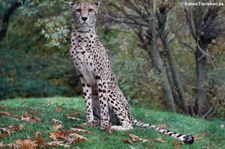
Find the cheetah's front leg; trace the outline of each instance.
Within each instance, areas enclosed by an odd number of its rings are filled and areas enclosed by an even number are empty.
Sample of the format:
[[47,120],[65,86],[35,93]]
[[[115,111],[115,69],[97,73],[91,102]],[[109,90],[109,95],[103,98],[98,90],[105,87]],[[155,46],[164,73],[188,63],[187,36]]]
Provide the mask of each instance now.
[[86,119],[88,124],[93,124],[94,122],[93,110],[92,105],[92,90],[90,85],[82,78],[80,78],[82,85],[83,90],[83,94],[86,106]]
[[98,91],[100,106],[100,112],[101,124],[101,128],[104,129],[108,127],[109,127],[109,108],[108,104],[107,91],[107,83],[105,82],[100,79],[98,79],[97,82],[98,87]]

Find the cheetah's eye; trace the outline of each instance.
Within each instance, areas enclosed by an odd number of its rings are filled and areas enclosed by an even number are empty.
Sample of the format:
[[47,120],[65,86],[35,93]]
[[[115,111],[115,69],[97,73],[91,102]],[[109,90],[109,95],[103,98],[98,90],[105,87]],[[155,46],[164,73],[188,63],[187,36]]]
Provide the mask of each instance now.
[[88,9],[89,12],[93,12],[93,9],[89,8],[91,9]]
[[77,12],[81,12],[81,9],[76,9]]

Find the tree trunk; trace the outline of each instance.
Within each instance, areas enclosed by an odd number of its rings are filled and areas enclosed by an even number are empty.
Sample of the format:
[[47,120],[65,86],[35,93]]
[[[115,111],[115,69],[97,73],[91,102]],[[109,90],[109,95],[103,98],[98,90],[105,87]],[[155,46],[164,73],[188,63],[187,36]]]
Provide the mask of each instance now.
[[160,55],[159,51],[157,47],[157,41],[156,30],[157,32],[156,25],[156,15],[155,17],[156,11],[156,2],[155,0],[153,1],[152,16],[152,20],[149,25],[149,32],[146,34],[149,34],[148,39],[148,45],[146,48],[146,49],[150,56],[151,56],[154,67],[156,68],[159,73],[160,77],[161,75],[161,80],[164,96],[166,104],[167,109],[170,111],[175,112],[176,110],[173,96],[172,91],[167,74],[165,66],[163,65],[163,61]]
[[12,15],[16,10],[18,8],[22,5],[22,2],[15,1],[15,2],[11,4],[11,5],[6,11],[4,14],[2,21],[2,26],[0,32],[0,43],[6,35],[8,27],[9,20]]
[[197,95],[197,99],[196,101],[197,105],[198,115],[202,116],[207,111],[208,105],[207,96],[207,92],[205,88],[207,84],[207,58],[205,54],[202,51],[206,52],[208,47],[208,43],[199,43],[199,47],[198,45],[195,53],[196,65],[196,77]]
[[149,46],[148,51],[151,56],[153,63],[154,67],[158,70],[159,74],[161,77],[161,81],[163,89],[165,101],[166,103],[166,107],[167,107],[169,111],[175,112],[176,111],[175,106],[175,105],[171,88],[167,74],[165,66],[164,67],[163,62],[159,52],[157,48],[156,47],[155,42],[150,45],[152,46]]
[[[181,106],[180,108],[186,113],[188,113],[189,110],[188,109],[187,100],[186,100],[184,91],[182,83],[180,79],[180,77],[176,67],[176,63],[175,65],[174,60],[171,49],[169,45],[167,37],[162,35],[161,38],[161,39],[163,43],[164,48],[166,52],[168,61],[169,63],[170,69],[172,73],[172,75],[176,89],[178,93],[180,101],[182,105],[179,106]],[[163,34],[165,34],[164,32]]]

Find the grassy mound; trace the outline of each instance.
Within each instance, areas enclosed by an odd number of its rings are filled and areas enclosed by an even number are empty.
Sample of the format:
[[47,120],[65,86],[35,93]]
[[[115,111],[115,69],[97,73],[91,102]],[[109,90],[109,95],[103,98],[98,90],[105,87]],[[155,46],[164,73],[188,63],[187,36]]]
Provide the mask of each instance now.
[[225,133],[224,122],[219,120],[209,121],[194,118],[187,116],[171,113],[154,111],[142,108],[132,108],[132,112],[134,117],[140,120],[165,127],[173,131],[194,135],[196,140],[193,145],[185,145],[178,141],[170,137],[161,134],[152,129],[136,128],[130,131],[120,132],[103,131],[98,127],[93,127],[84,125],[85,119],[85,107],[82,98],[75,98],[53,97],[51,98],[31,98],[27,99],[19,98],[2,101],[0,101],[0,128],[2,128],[0,134],[0,147],[4,145],[8,147],[14,145],[26,147],[50,148],[55,145],[58,148],[63,148],[69,146],[72,148],[88,148],[92,149],[95,148],[99,149],[104,148],[108,149],[113,148],[117,149],[124,148],[174,148],[194,149],[207,148],[213,148],[220,149],[225,148]]

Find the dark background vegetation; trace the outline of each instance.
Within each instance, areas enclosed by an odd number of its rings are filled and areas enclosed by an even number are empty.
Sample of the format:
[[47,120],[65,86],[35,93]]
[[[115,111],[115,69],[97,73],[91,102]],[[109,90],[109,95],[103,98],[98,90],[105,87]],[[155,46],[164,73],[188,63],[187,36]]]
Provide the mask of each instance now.
[[[100,13],[98,19],[97,30],[102,42],[107,49],[121,88],[130,103],[139,105],[155,109],[175,111],[205,118],[219,117],[224,119],[225,115],[225,36],[225,6],[218,7],[214,6],[190,6],[184,7],[180,1],[156,1],[152,0],[104,1],[102,0]],[[61,0],[7,0],[9,1],[0,0],[0,100],[18,97],[34,97],[67,96],[72,97],[81,95],[81,86],[69,56],[70,34],[72,27],[72,16],[69,9],[67,1]]]

